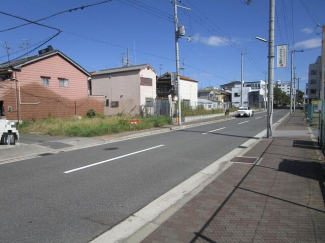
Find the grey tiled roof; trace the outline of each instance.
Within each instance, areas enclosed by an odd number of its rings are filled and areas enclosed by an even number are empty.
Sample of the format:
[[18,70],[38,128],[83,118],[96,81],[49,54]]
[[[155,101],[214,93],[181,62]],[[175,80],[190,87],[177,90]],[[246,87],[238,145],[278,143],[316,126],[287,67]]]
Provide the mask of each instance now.
[[92,76],[105,74],[109,74],[123,72],[131,71],[140,70],[147,68],[149,68],[153,70],[156,74],[155,68],[154,70],[149,64],[143,64],[139,65],[129,66],[124,67],[114,68],[101,70],[96,72],[92,72]]

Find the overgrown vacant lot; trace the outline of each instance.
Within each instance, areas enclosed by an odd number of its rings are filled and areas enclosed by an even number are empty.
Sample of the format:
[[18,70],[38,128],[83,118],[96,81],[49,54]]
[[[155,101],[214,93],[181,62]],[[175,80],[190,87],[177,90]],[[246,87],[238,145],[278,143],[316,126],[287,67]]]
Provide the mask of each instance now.
[[[20,133],[37,133],[55,136],[64,136],[89,137],[98,136],[117,133],[128,131],[142,130],[172,124],[171,118],[167,116],[149,117],[145,118],[125,117],[102,117],[96,116],[91,118],[87,117],[79,118],[81,117],[75,117],[68,119],[61,119],[53,117],[49,117],[42,120],[30,121],[23,121],[18,127]],[[140,124],[130,124],[130,120],[138,120]]]

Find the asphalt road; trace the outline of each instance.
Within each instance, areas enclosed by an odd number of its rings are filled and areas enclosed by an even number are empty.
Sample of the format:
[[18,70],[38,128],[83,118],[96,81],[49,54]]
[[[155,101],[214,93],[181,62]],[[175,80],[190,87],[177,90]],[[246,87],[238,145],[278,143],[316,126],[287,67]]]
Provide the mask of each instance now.
[[[23,161],[0,165],[0,230],[0,242],[88,242],[134,213],[171,189],[265,129],[266,125],[266,113],[264,112],[249,118],[239,118],[202,126],[107,144],[75,151],[61,153]],[[288,110],[275,110],[274,117],[274,123],[289,112]]]

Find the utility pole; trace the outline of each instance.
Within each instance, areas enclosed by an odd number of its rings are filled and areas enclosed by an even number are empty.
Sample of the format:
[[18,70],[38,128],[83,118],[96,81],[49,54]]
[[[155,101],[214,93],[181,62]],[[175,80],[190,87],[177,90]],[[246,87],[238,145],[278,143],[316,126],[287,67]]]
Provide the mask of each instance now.
[[244,77],[244,73],[243,69],[244,67],[244,63],[243,63],[244,61],[243,56],[244,54],[248,54],[248,52],[244,53],[246,52],[241,52],[241,96],[240,94],[241,99],[240,106],[243,106],[243,93]]
[[178,42],[179,36],[178,29],[178,25],[177,6],[177,0],[174,0],[174,16],[175,34],[175,44],[176,62],[176,82],[175,87],[177,87],[178,105],[178,125],[181,126],[181,105],[180,88],[180,82],[179,63],[179,47]]
[[298,87],[297,91],[298,89],[297,96],[297,100],[299,104],[299,88],[300,78],[297,78]]
[[243,97],[242,99],[243,93],[243,52],[241,52],[241,89],[240,102],[240,106],[242,106],[243,102]]
[[292,109],[293,101],[292,103],[293,95],[293,62],[294,56],[293,58],[294,52],[293,48],[291,51],[291,75],[290,90],[290,114],[292,114]]
[[293,81],[294,79],[294,83],[293,86],[294,84],[293,93],[293,110],[295,113],[296,104],[295,106],[296,102],[296,67],[294,67],[294,76]]
[[185,27],[183,26],[178,26],[178,20],[177,11],[177,7],[180,7],[189,10],[191,9],[182,6],[178,6],[176,2],[181,0],[174,0],[174,17],[175,35],[175,43],[176,63],[176,80],[175,87],[177,87],[178,105],[178,125],[181,126],[181,94],[180,89],[181,91],[180,78],[179,58],[179,50],[178,39],[181,38],[187,38],[188,42],[189,41],[193,38],[189,37],[184,37],[185,33]]
[[270,7],[269,12],[270,10],[269,23],[269,40],[268,44],[269,48],[268,63],[268,94],[267,125],[267,138],[272,138],[272,134],[273,112],[273,93],[274,71],[274,33],[275,11],[275,0],[270,0]]
[[[323,25],[322,28],[322,50],[321,67],[322,73],[320,89],[320,99],[322,102],[322,106],[324,102],[324,90],[325,72],[325,25]],[[324,110],[323,106],[322,109],[323,110]]]

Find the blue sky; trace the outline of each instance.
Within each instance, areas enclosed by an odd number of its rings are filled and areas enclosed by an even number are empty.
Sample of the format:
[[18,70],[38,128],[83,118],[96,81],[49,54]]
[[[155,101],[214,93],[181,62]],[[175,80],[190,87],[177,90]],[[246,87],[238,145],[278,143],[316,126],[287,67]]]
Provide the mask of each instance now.
[[[122,55],[126,56],[127,48],[129,48],[131,65],[148,63],[154,67],[158,74],[175,71],[175,49],[174,38],[173,5],[169,0],[113,0],[106,3],[58,15],[52,18],[39,22],[45,25],[57,28],[63,32],[39,49],[43,49],[49,44],[60,50],[89,71],[96,71],[102,69],[122,66]],[[186,25],[186,35],[191,35],[194,39],[189,42],[185,39],[180,39],[179,43],[181,67],[185,62],[185,69],[180,73],[199,81],[199,89],[208,86],[217,86],[241,78],[241,51],[248,52],[244,57],[244,81],[251,81],[264,79],[267,68],[267,43],[256,40],[256,35],[268,39],[269,0],[252,0],[250,5],[245,4],[244,0],[182,0],[179,4],[192,9],[186,10],[179,8],[179,25]],[[321,28],[316,24],[325,25],[325,0],[275,0],[276,4],[275,33],[275,45],[286,44],[298,50],[306,50],[295,54],[296,77],[301,78],[300,89],[305,91],[305,84],[308,80],[308,65],[315,62],[317,58],[321,53]],[[68,9],[100,2],[100,0],[0,0],[1,11],[31,20],[36,20]],[[27,51],[23,43],[30,42],[29,50],[55,34],[56,30],[32,24],[16,29],[0,33],[0,40],[3,44],[0,48],[0,62],[7,62],[7,52],[3,45],[4,40],[11,49],[10,60],[23,54]],[[26,22],[0,13],[0,31]],[[290,81],[290,61],[287,68],[275,69],[275,79],[280,78],[284,81]],[[36,50],[29,55],[36,54]]]

